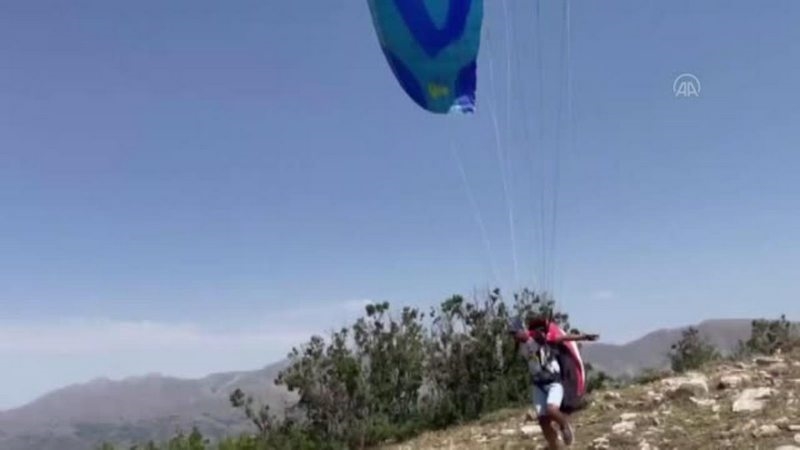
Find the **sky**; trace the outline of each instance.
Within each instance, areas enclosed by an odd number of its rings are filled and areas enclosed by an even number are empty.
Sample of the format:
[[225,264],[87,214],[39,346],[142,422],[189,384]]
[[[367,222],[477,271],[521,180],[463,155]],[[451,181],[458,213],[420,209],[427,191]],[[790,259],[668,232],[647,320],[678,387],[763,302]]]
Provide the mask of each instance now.
[[[514,0],[487,2],[484,40],[479,61],[478,112],[468,117],[437,116],[421,110],[401,91],[378,47],[366,2],[352,0],[119,2],[34,0],[0,3],[0,361],[0,410],[19,406],[52,389],[98,377],[120,378],[155,372],[184,377],[263,367],[311,336],[349,323],[371,299],[423,307],[491,286],[549,288],[579,328],[598,332],[607,342],[624,342],[657,328],[679,326],[710,318],[800,316],[800,232],[799,153],[800,5],[795,1],[570,1],[569,46],[562,47],[563,10],[544,3],[537,23],[529,2]],[[699,97],[675,98],[672,81],[689,72],[701,82]],[[556,201],[557,208],[543,208],[540,198]],[[508,172],[497,161],[507,154]]]

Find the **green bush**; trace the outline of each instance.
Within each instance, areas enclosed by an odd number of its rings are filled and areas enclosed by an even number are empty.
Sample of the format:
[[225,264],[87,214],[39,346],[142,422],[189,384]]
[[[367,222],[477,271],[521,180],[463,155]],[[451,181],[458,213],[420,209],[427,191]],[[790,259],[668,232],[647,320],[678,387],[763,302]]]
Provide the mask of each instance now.
[[722,357],[717,349],[701,336],[697,328],[690,327],[682,332],[682,336],[679,341],[672,345],[670,354],[670,358],[672,370],[678,373],[697,369],[710,362],[718,360]]
[[[231,406],[242,410],[255,429],[252,435],[229,438],[213,446],[195,434],[173,438],[166,450],[260,450],[268,448],[317,449],[363,448],[387,441],[401,441],[421,432],[473,419],[502,408],[527,404],[529,399],[528,367],[518,359],[516,343],[507,332],[510,317],[527,317],[534,313],[548,315],[567,331],[571,331],[567,315],[554,309],[554,300],[527,290],[515,295],[511,303],[504,302],[497,289],[482,297],[469,300],[461,296],[452,296],[427,313],[408,307],[393,315],[387,302],[366,305],[364,314],[350,326],[336,331],[327,340],[317,335],[289,353],[291,365],[281,372],[275,382],[298,394],[298,402],[287,411],[287,417],[280,420],[272,415],[268,408],[255,404],[253,398],[240,390],[230,393]],[[593,373],[589,383],[592,389],[610,380],[604,373]]]
[[649,384],[666,378],[672,375],[671,371],[660,369],[648,368],[643,370],[638,374],[631,379],[631,383],[640,385]]
[[775,320],[759,319],[752,321],[751,335],[748,340],[740,343],[735,356],[738,357],[748,356],[757,354],[772,355],[779,351],[784,352],[790,352],[796,349],[800,348],[800,331],[797,324],[787,320],[785,315],[781,315],[779,319]]
[[585,363],[586,379],[586,392],[589,393],[615,385],[619,382],[614,378],[603,371],[594,368],[589,362]]

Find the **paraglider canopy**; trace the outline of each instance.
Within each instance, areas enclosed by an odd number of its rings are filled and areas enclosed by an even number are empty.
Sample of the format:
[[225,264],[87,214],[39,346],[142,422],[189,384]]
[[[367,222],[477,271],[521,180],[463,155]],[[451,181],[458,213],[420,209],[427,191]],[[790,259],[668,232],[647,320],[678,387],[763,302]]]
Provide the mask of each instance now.
[[433,113],[474,112],[476,100],[477,74],[477,62],[483,16],[483,0],[368,0],[374,26],[383,52],[397,80],[405,92],[417,105]]

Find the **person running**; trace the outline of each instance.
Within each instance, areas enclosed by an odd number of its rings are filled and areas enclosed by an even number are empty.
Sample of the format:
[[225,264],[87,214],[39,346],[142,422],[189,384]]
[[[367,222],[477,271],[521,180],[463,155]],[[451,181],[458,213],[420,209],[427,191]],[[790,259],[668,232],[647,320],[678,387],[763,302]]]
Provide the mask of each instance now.
[[569,419],[569,415],[562,411],[562,405],[565,395],[565,387],[562,381],[562,369],[559,363],[558,352],[562,351],[561,344],[568,341],[595,341],[599,336],[592,334],[563,334],[559,335],[550,331],[549,321],[535,316],[529,323],[527,329],[517,326],[514,333],[521,354],[528,364],[533,393],[532,398],[534,409],[544,436],[550,449],[558,449],[558,433],[553,426],[554,422],[561,431],[562,439],[566,445],[571,445],[574,440],[574,431]]

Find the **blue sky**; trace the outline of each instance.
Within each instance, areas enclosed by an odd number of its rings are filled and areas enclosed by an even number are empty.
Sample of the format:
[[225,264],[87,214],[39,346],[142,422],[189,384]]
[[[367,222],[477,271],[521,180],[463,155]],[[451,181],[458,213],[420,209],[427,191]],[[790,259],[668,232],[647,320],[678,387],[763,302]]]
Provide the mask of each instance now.
[[[504,288],[515,282],[509,231],[490,112],[494,104],[503,120],[507,57],[503,52],[504,21],[500,1],[487,6],[487,27],[492,36],[479,61],[479,113],[469,117],[437,117],[420,110],[400,91],[379,50],[365,1],[341,0],[302,2],[80,2],[39,1],[0,4],[0,358],[11,363],[0,375],[0,409],[19,405],[53,388],[99,376],[121,377],[152,372],[194,377],[213,371],[255,368],[276,359],[309,334],[344,324],[368,298],[423,306],[494,283],[491,260]],[[800,233],[799,139],[800,5],[792,0],[673,2],[575,0],[571,5],[572,128],[561,160],[553,288],[577,325],[618,343],[653,329],[716,317],[799,316]],[[531,285],[539,272],[538,205],[526,181],[539,179],[529,156],[553,150],[557,102],[560,10],[542,8],[546,98],[541,109],[523,110],[521,100],[537,104],[533,72],[533,18],[523,1],[509,0],[520,72],[512,73],[512,117],[542,124],[546,139],[503,141],[514,162],[512,174],[519,281]],[[491,243],[491,258],[487,253],[450,146],[456,145]],[[703,83],[700,98],[678,99],[671,93],[674,78],[687,71]],[[489,67],[494,67],[498,98],[490,96]]]

